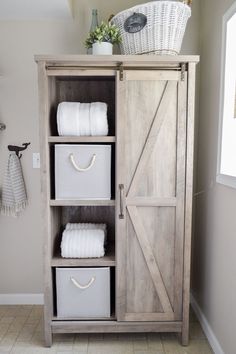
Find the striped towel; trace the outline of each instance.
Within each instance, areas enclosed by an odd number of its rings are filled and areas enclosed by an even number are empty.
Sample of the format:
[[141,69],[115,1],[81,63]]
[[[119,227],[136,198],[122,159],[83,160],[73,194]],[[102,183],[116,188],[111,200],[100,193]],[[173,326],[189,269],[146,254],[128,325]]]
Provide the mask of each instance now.
[[14,153],[10,153],[8,160],[7,168],[3,184],[2,192],[1,209],[1,213],[4,215],[17,217],[22,210],[26,208],[27,202],[27,198],[25,186],[20,160],[18,156]]

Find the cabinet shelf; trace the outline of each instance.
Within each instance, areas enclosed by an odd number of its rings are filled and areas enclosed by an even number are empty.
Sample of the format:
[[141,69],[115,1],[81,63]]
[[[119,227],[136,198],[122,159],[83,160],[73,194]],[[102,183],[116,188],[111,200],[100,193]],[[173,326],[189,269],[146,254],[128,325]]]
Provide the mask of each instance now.
[[62,258],[58,250],[54,257],[52,258],[51,262],[51,266],[54,267],[91,267],[114,266],[116,265],[115,258],[115,250],[114,246],[110,246],[106,252],[105,256],[100,258],[85,258],[81,259],[77,258]]
[[51,136],[48,138],[48,142],[51,143],[114,143],[116,140],[115,136]]
[[112,321],[116,321],[116,317],[114,313],[112,313],[110,317],[91,318],[83,318],[79,319],[73,318],[61,318],[56,316],[52,317],[52,321],[55,323],[59,323],[55,321],[60,321],[59,324],[62,321],[71,321],[73,323],[79,321],[84,322],[86,325],[86,322],[93,321],[101,321],[101,323],[106,322]]
[[50,206],[115,206],[115,200],[57,200],[51,199],[50,202]]

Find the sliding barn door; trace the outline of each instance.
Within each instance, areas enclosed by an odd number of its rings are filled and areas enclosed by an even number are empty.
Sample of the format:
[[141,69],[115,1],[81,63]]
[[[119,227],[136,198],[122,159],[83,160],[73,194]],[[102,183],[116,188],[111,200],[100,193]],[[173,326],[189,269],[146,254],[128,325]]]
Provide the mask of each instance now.
[[130,71],[125,71],[123,82],[117,76],[117,113],[116,198],[117,202],[116,213],[116,222],[117,232],[116,236],[117,276],[116,288],[117,296],[116,310],[118,321],[169,321],[181,319],[182,305],[184,219],[185,177],[186,127],[186,77],[182,82],[178,71]]

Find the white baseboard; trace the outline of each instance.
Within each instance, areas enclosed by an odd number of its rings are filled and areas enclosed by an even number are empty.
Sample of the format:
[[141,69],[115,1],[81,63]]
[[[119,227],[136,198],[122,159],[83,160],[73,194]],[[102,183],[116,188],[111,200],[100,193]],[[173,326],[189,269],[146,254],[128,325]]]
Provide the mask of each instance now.
[[193,294],[191,294],[191,304],[194,311],[208,340],[214,353],[217,354],[225,354],[220,344],[211,327],[207,319],[201,309]]
[[0,305],[33,305],[43,305],[44,303],[44,295],[42,294],[0,294]]

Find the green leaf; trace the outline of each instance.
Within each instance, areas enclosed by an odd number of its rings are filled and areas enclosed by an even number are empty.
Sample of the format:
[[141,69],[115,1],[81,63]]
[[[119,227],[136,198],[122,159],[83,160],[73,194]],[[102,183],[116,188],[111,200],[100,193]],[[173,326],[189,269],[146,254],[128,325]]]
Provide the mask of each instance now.
[[98,42],[103,42],[103,41],[112,43],[113,44],[119,44],[122,40],[119,28],[116,25],[102,21],[100,25],[96,27],[94,31],[90,32],[85,42],[85,46],[88,48],[91,48],[93,43]]

